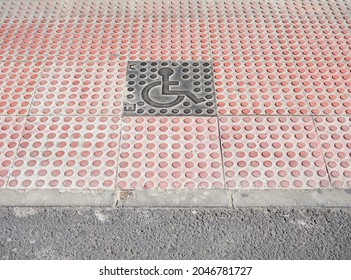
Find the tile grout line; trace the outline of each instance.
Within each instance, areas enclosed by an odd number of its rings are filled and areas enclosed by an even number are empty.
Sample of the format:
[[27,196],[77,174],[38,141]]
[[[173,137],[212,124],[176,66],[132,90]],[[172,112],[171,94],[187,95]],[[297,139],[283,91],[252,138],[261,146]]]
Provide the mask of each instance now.
[[[315,117],[312,113],[308,97],[306,95],[304,90],[303,85],[298,69],[297,64],[298,62],[293,54],[293,50],[289,40],[288,36],[286,36],[287,43],[289,47],[289,50],[291,54],[293,60],[293,64],[296,72],[297,73],[297,77],[303,91],[303,94],[310,113],[308,116],[311,118],[316,135],[319,146],[323,160],[326,172],[327,172],[330,185],[331,187],[332,185],[331,177],[330,175],[326,161],[322,148],[322,146],[319,137],[319,133],[318,133],[314,117]],[[279,15],[279,10],[276,6],[275,9],[278,13]],[[321,180],[320,182],[319,180],[319,186],[317,187],[320,187]],[[283,24],[284,29],[285,31],[285,28]]]
[[[210,52],[210,59],[212,68],[214,95],[216,107],[216,116],[218,133],[218,137],[219,149],[221,158],[222,176],[223,188],[226,189],[226,182],[224,165],[223,148],[222,150],[221,135],[220,126],[219,121],[220,123],[220,117],[218,113],[218,108],[217,104],[218,104],[216,88],[214,73],[213,68],[214,68],[213,64],[214,64],[213,56],[213,52],[211,40],[210,26],[208,9],[208,2],[204,0],[204,5],[206,17],[206,23],[208,40]],[[230,193],[230,207],[233,207],[232,197]]]
[[[30,112],[33,101],[34,100],[37,89],[40,83],[41,77],[45,67],[46,61],[47,59],[43,60],[45,61],[35,61],[37,62],[30,61],[28,62],[36,63],[41,62],[43,63],[42,68],[40,71],[38,82],[33,93],[33,96],[29,105],[27,114],[23,115],[21,115],[25,120],[23,124],[23,128],[22,129],[20,138],[18,142],[17,148],[15,150],[14,157],[10,169],[9,167],[8,177],[6,183],[4,187],[6,189],[8,189],[8,185],[10,181],[11,176],[11,172],[14,166],[17,156],[18,151],[24,135],[26,126],[27,125]],[[62,6],[60,13],[58,18],[59,18],[63,8],[64,4],[66,0],[64,0]],[[22,62],[20,61],[14,61],[17,62]]]
[[[25,130],[25,129],[27,122],[27,117],[25,116],[23,116],[24,120],[23,123],[23,127],[21,131],[20,138],[19,136],[18,144],[15,150],[13,160],[9,169],[8,170],[8,177],[5,184],[4,185],[3,189],[8,189],[8,185],[10,181],[11,173],[12,170],[14,166],[15,160],[16,162],[17,155],[21,142],[22,141]],[[1,115],[0,117],[2,117]]]
[[[43,63],[43,67],[40,73],[40,76],[38,80],[38,83],[34,91],[33,96],[31,100],[30,105],[28,109],[27,115],[27,119],[30,115],[30,114],[34,100],[37,93],[37,90],[39,86],[42,79],[42,75],[46,66],[48,59],[49,53],[47,53],[44,60],[42,61]],[[60,18],[65,4],[66,2],[66,0],[63,0],[62,2],[62,6],[57,19],[59,21]],[[52,33],[54,34],[58,27],[58,23],[60,22],[57,22],[57,26],[54,28]]]
[[131,39],[132,39],[133,29],[133,25],[135,13],[135,7],[136,3],[135,0],[132,0],[132,9],[131,24],[129,36],[129,42],[127,54],[127,57],[125,73],[125,78],[122,93],[122,97],[120,119],[120,131],[119,135],[118,148],[116,161],[117,163],[116,168],[116,172],[114,186],[114,192],[115,196],[114,203],[111,207],[118,207],[123,205],[119,205],[120,201],[119,197],[118,178],[120,155],[121,148],[122,138],[124,119],[124,98],[126,93],[127,81],[127,77],[128,65],[130,57]]
[[[13,160],[10,168],[9,169],[8,178],[7,180],[4,188],[8,189],[8,185],[10,181],[11,176],[11,172],[14,166],[15,162],[17,158],[17,154],[20,147],[21,141],[22,143],[23,138],[30,114],[31,107],[36,95],[37,89],[40,83],[47,59],[48,53],[45,58],[45,60],[35,61],[27,61],[27,62],[31,62],[34,64],[43,62],[42,69],[40,70],[38,82],[33,93],[33,96],[31,100],[30,104],[28,108],[27,114],[21,115],[25,120],[23,126],[23,127],[19,141],[17,147],[15,151]],[[66,1],[67,0],[62,0],[62,5],[58,18],[59,19]],[[15,60],[14,63],[17,62],[26,63],[22,61]],[[57,26],[55,29],[56,30]]]

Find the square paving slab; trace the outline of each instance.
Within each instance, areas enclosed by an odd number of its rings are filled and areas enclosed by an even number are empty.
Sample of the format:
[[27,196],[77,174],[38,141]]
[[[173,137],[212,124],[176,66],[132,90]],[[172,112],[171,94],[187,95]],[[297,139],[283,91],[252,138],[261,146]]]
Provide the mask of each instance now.
[[183,0],[179,1],[147,0],[114,1],[110,0],[2,0],[0,4],[0,205],[25,206],[45,205],[140,206],[205,206],[209,207],[258,206],[351,206],[351,141],[349,128],[351,124],[351,0],[288,0],[284,1],[266,0],[249,1],[239,0]]

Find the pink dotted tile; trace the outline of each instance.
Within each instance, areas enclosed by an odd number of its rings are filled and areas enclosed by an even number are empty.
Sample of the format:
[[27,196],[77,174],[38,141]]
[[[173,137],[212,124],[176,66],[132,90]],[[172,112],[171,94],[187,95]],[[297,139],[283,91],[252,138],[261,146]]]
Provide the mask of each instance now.
[[136,0],[135,3],[134,14],[135,12],[135,18],[142,19],[154,19],[158,18],[171,19],[196,19],[206,17],[206,8],[205,1],[199,1],[185,0],[175,1],[153,0]]
[[21,117],[0,117],[0,187],[4,187],[6,184],[8,179],[9,171],[13,163],[20,139],[22,134],[25,121],[25,118]]
[[73,0],[69,1],[65,1],[60,17],[66,19],[71,18],[98,19],[103,17],[107,17],[112,19],[122,17],[131,17],[133,10],[133,0],[87,0]]
[[47,60],[63,61],[65,60],[98,61],[127,60],[130,41],[132,14],[133,9],[132,5],[132,1],[116,1],[95,0],[91,1],[66,1],[56,28],[53,41],[48,52]]
[[321,144],[325,161],[326,161],[327,167],[333,186],[337,188],[351,188],[351,134],[350,125],[351,119],[350,117],[332,116],[326,117],[316,117],[314,118],[316,125],[317,131]]
[[314,126],[313,121],[311,117],[282,117],[220,117],[221,141],[223,156],[226,186],[230,188],[305,188],[328,187],[329,181],[325,164],[323,160],[322,153]]
[[115,183],[119,135],[120,126],[118,117],[28,117],[23,136],[11,171],[11,175],[7,187],[14,188],[83,188],[87,189],[106,188],[113,188]]
[[189,19],[185,18],[179,19],[165,19],[161,18],[155,19],[152,18],[134,19],[131,37],[130,55],[128,59],[133,60],[210,60],[211,56],[208,36],[207,21],[206,16],[198,19]]
[[2,39],[2,43],[14,42],[12,43],[20,42],[24,44],[26,43],[30,44],[33,39],[47,39],[51,37],[57,24],[57,19],[38,18],[26,19],[21,19],[12,18],[3,20],[0,24],[0,33],[3,34]]
[[7,19],[2,22],[1,28],[2,32],[0,36],[0,60],[5,61],[34,61],[45,60],[48,53],[49,48],[57,23],[56,19],[39,18],[25,19],[17,19],[13,18],[11,19]]
[[285,35],[285,31],[278,12],[274,3],[259,2],[227,1],[208,1],[208,17],[213,59],[221,61],[256,60],[262,60],[289,61],[293,60],[288,41]]
[[286,14],[293,15],[313,18],[331,16],[336,16],[347,14],[347,9],[348,11],[347,5],[348,1],[338,0],[334,1],[318,0],[296,0],[292,1],[276,1],[278,6],[285,10]]
[[311,19],[307,18],[288,20],[288,24],[285,24],[287,36],[291,47],[293,56],[296,61],[342,61],[344,60],[351,61],[351,34],[345,20],[343,19],[332,19],[321,17],[323,18],[313,18]]
[[179,117],[169,118],[160,117],[158,118],[151,117],[149,118],[125,118],[123,124],[121,146],[119,157],[119,163],[117,184],[120,189],[181,188],[219,188],[223,187],[223,179],[217,122],[216,118]]
[[56,0],[46,0],[48,1],[42,0],[5,0],[0,3],[0,20],[11,18],[17,18],[21,19],[26,18],[58,18],[60,14],[64,1]]
[[129,44],[130,42],[128,38],[122,38],[110,39],[112,38],[86,39],[79,38],[77,39],[57,39],[53,41],[48,52],[47,59],[50,61],[74,61],[72,60],[81,61],[117,61],[127,60],[128,56]]
[[10,115],[19,114],[24,115],[28,114],[29,107],[33,98],[34,93],[40,77],[41,71],[43,67],[43,62],[0,62],[0,115]]
[[126,69],[127,62],[47,62],[43,71],[41,79],[31,106],[30,115],[36,115],[119,115],[121,112]]
[[220,115],[285,115],[304,115],[309,114],[309,109],[304,95],[301,88],[301,84],[293,62],[257,61],[239,61],[235,62],[214,62],[214,79],[217,96],[217,110]]
[[73,39],[88,40],[101,39],[105,39],[114,40],[115,43],[117,40],[124,41],[129,40],[131,31],[131,26],[132,18],[124,16],[112,18],[104,15],[96,18],[63,18],[58,21],[57,27],[55,31],[55,39]]
[[314,115],[351,114],[351,108],[351,62],[297,62],[297,68],[302,83],[302,87],[308,100],[311,111]]
[[0,61],[44,61],[48,54],[50,43],[50,39],[32,39],[28,41],[23,42],[22,39],[18,39],[11,41],[4,41],[0,46]]

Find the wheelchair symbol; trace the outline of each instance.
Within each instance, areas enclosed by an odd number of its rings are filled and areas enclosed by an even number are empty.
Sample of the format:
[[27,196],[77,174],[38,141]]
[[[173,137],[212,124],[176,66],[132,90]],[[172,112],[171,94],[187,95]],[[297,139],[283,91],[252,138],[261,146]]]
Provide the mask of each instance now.
[[[162,81],[154,82],[146,86],[142,91],[142,97],[145,102],[151,106],[159,108],[167,108],[175,106],[183,101],[186,96],[196,104],[200,103],[205,101],[205,99],[196,97],[192,92],[188,91],[170,90],[170,85],[179,85],[180,81],[170,81],[170,77],[174,74],[173,70],[169,68],[161,68],[157,73],[162,77]],[[150,97],[150,91],[152,88],[161,86],[161,94],[167,96],[177,96],[177,98],[172,101],[168,103],[161,103],[157,102]]]

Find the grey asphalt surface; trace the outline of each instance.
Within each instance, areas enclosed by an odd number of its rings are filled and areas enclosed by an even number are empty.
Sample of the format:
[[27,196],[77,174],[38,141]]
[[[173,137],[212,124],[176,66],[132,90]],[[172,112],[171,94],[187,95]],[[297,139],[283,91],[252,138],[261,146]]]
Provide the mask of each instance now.
[[306,209],[268,208],[216,209],[146,209],[66,208],[0,208],[0,259],[351,259],[351,209],[324,208]]

